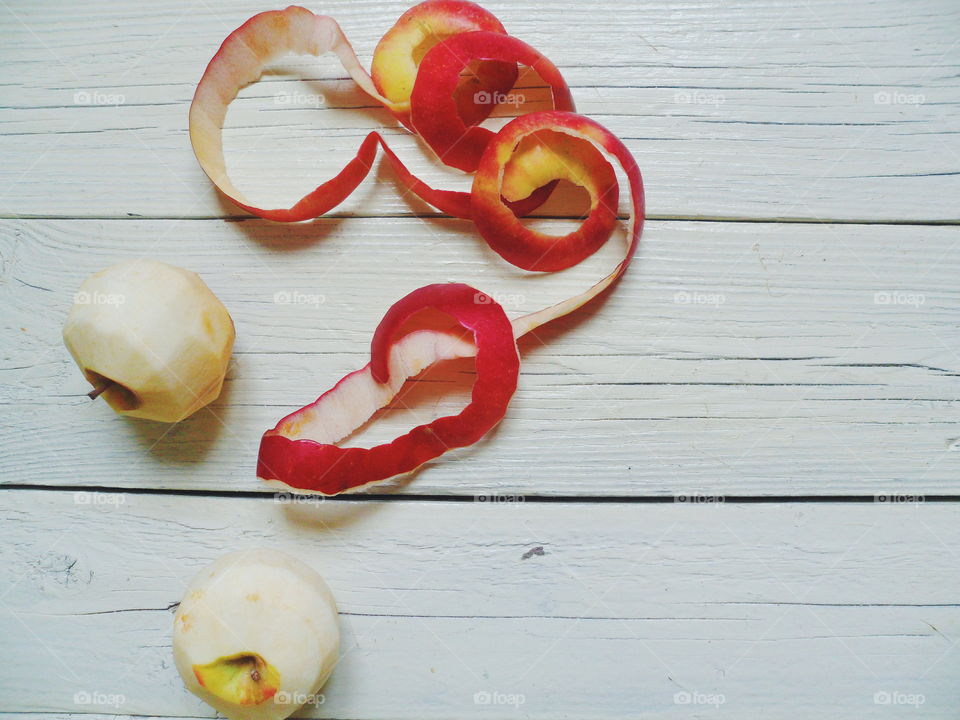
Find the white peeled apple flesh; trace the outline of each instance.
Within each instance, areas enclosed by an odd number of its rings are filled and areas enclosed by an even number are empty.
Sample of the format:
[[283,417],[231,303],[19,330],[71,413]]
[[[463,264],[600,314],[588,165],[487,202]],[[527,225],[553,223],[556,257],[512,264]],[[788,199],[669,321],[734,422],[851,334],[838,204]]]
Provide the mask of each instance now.
[[141,259],[123,262],[92,275],[81,286],[63,329],[63,339],[73,358],[95,390],[91,397],[100,393],[119,414],[166,422],[180,421],[219,397],[236,335],[229,312],[196,273],[158,261]]
[[173,650],[176,666],[187,688],[231,720],[282,720],[315,697],[337,663],[340,640],[337,609],[331,592],[320,575],[306,564],[278,550],[259,549],[229,553],[202,570],[192,581],[174,617]]

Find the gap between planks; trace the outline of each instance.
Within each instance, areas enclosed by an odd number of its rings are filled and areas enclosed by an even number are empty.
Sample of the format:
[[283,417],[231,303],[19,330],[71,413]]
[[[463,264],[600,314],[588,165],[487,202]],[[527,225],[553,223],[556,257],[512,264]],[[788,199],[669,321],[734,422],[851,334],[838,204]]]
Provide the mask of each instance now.
[[[336,496],[315,496],[319,502],[395,502],[408,501],[442,503],[465,503],[484,502],[477,498],[522,498],[522,503],[560,504],[684,504],[677,496],[688,494],[630,495],[617,496],[599,495],[546,495],[499,492],[460,495],[399,493],[348,493]],[[878,498],[901,497],[916,498],[912,502],[933,503],[960,503],[960,494],[911,494],[895,492],[870,494],[800,495],[732,495],[696,493],[697,499],[690,504],[706,504],[710,502],[726,504],[771,504],[794,503],[819,504],[861,504],[884,503]],[[293,494],[282,490],[273,491],[259,490],[240,491],[197,489],[151,488],[131,488],[101,485],[43,485],[27,483],[0,484],[0,490],[33,490],[46,492],[107,493],[138,495],[264,499],[275,500],[278,495]]]

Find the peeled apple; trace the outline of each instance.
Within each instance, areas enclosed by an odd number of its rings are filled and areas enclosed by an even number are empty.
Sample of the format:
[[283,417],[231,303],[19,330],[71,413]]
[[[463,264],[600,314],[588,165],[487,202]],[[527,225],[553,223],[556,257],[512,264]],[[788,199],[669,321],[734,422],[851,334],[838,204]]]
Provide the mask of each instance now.
[[219,397],[236,334],[229,312],[196,273],[158,261],[140,259],[118,263],[87,278],[76,294],[63,331],[64,343],[82,372],[95,389],[91,396],[102,394],[107,403],[119,414],[165,422],[179,422]]
[[187,688],[230,720],[283,720],[306,703],[317,702],[317,694],[337,663],[340,639],[337,607],[328,586],[317,572],[300,561],[278,550],[256,549],[229,553],[199,572],[189,586],[174,618],[173,649],[175,664]]

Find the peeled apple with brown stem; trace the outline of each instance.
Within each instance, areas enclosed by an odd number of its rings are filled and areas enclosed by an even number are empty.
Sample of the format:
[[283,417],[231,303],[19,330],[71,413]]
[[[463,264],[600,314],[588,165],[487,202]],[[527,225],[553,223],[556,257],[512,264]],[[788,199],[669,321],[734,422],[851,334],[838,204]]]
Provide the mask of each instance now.
[[283,720],[306,703],[313,702],[337,662],[340,640],[337,607],[328,586],[317,572],[295,558],[276,550],[260,549],[228,553],[201,571],[190,584],[174,618],[173,650],[176,666],[187,688],[230,720]]
[[155,260],[140,259],[118,263],[89,277],[77,292],[63,331],[64,343],[87,379],[94,387],[90,397],[101,395],[118,414],[166,422],[178,422],[215,400],[221,392],[236,332],[228,311],[196,273]]

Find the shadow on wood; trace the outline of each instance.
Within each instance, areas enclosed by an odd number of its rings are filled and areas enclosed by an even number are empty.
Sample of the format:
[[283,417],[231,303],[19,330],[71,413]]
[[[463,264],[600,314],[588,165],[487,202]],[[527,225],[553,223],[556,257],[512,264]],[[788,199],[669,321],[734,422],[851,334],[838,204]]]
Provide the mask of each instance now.
[[229,416],[231,412],[230,396],[233,383],[228,379],[224,383],[221,395],[211,404],[199,410],[189,417],[175,424],[169,424],[133,418],[126,418],[137,439],[150,456],[163,463],[188,466],[201,463],[226,427],[229,432]]

